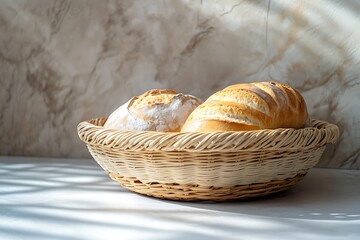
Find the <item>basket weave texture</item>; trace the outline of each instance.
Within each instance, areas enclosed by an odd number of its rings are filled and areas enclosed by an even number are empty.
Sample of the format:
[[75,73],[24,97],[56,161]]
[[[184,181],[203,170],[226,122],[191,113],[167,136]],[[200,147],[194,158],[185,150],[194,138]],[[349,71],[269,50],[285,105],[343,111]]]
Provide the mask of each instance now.
[[250,198],[263,196],[288,189],[302,179],[310,168],[317,164],[327,144],[336,142],[339,136],[339,128],[335,125],[317,120],[312,120],[312,127],[300,129],[283,129],[230,132],[190,133],[170,133],[147,131],[121,131],[102,127],[107,118],[99,118],[82,122],[78,126],[78,132],[80,139],[86,143],[89,150],[93,157],[111,178],[132,191],[160,198],[179,200],[207,200],[222,201],[243,198]]

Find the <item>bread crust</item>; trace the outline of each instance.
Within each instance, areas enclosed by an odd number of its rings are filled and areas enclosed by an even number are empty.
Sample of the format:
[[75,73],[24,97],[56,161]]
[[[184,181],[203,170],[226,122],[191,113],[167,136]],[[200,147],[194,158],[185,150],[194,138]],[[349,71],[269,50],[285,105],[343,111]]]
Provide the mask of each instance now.
[[192,111],[203,102],[194,96],[182,94],[173,90],[163,89],[153,89],[139,96],[134,97],[114,111],[109,117],[103,127],[121,130],[137,130],[148,131],[171,132],[176,132],[181,130],[181,128]]
[[309,118],[305,101],[299,92],[287,85],[274,82],[259,82],[255,83],[248,83],[232,85],[210,96],[205,102],[192,112],[181,130],[183,132],[189,132],[234,131],[283,128],[302,128],[309,122]]

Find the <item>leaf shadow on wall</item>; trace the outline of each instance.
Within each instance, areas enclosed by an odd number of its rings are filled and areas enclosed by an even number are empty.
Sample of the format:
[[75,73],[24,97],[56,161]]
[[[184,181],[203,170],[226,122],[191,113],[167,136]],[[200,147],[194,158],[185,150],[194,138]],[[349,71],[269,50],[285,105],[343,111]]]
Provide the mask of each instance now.
[[[198,9],[200,18],[205,20],[201,23],[211,30],[210,34],[203,35],[192,45],[192,38],[188,45],[194,48],[189,55],[179,57],[182,68],[177,72],[178,76],[169,83],[171,87],[180,87],[180,91],[188,91],[187,86],[194,85],[193,89],[200,89],[205,92],[214,92],[230,84],[242,82],[265,81],[269,80],[283,82],[291,85],[301,92],[307,102],[312,118],[324,120],[338,125],[342,134],[339,140],[336,144],[328,146],[318,166],[334,168],[358,168],[360,152],[355,143],[359,143],[359,129],[353,126],[359,125],[359,118],[356,110],[359,105],[354,101],[349,103],[347,94],[355,88],[360,88],[360,77],[358,72],[356,55],[357,47],[349,43],[356,40],[356,35],[348,35],[345,22],[338,19],[343,14],[347,14],[351,22],[360,21],[355,13],[360,12],[360,4],[356,1],[350,1],[342,2],[330,1],[326,7],[316,3],[303,1],[297,1],[289,5],[281,1],[241,1],[219,16],[209,15]],[[241,3],[245,3],[258,10],[253,13],[259,17],[248,20]],[[175,82],[182,78],[187,84],[180,86]],[[195,79],[203,80],[208,78],[207,85],[203,86],[205,81],[192,81]],[[236,29],[228,27],[233,20]],[[189,71],[192,67],[197,70]],[[238,22],[243,18],[243,23]],[[200,33],[204,26],[199,29]],[[226,56],[220,55],[224,52]]]

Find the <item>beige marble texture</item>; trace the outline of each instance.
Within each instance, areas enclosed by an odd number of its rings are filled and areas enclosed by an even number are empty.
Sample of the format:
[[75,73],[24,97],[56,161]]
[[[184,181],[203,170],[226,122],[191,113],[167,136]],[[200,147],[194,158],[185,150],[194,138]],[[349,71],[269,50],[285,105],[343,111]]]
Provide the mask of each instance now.
[[77,137],[76,126],[82,120],[108,115],[132,96],[153,88],[169,88],[204,98],[226,86],[234,83],[273,80],[290,84],[301,92],[306,100],[311,116],[337,124],[341,130],[341,139],[337,144],[328,148],[319,166],[323,167],[360,169],[360,2],[356,0],[340,1],[311,0],[231,1],[193,1],[189,0],[165,1],[144,1],[48,0],[0,0],[0,155],[25,155],[69,157],[89,157],[86,147]]

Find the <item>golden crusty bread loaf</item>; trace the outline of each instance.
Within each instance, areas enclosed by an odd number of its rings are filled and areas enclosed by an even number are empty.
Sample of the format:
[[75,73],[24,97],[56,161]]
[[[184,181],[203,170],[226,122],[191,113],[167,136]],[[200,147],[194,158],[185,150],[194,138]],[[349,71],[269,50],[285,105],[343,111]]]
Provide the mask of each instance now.
[[160,89],[162,90],[157,89],[151,90],[139,96],[134,97],[114,111],[109,117],[103,127],[121,130],[137,130],[148,131],[171,132],[179,131],[192,111],[203,102],[194,96],[193,96],[175,92],[174,90]]
[[202,104],[192,112],[181,130],[183,132],[200,132],[223,131],[235,131],[282,128],[299,128],[307,126],[309,119],[306,104],[302,96],[294,89],[287,85],[274,82],[259,82],[255,83],[249,83],[232,85],[212,95]]

